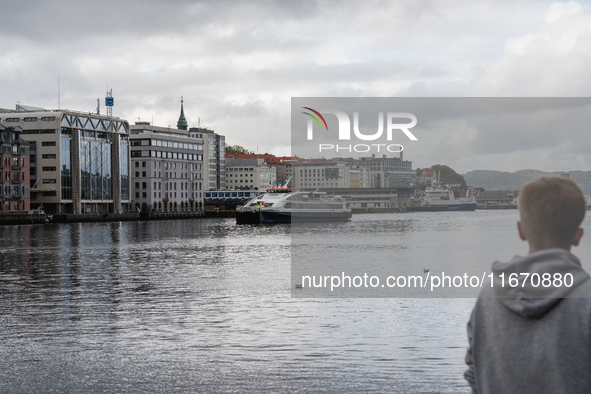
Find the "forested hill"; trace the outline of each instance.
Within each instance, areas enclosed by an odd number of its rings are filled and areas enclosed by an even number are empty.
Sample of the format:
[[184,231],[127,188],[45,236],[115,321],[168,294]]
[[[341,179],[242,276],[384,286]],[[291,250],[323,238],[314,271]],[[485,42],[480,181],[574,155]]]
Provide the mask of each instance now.
[[480,187],[486,190],[519,190],[524,184],[541,176],[559,176],[564,173],[569,173],[571,177],[581,188],[586,195],[591,195],[591,171],[579,171],[547,172],[536,170],[520,170],[512,173],[506,172],[487,170],[475,170],[470,171],[463,175],[466,181],[467,185],[475,187]]

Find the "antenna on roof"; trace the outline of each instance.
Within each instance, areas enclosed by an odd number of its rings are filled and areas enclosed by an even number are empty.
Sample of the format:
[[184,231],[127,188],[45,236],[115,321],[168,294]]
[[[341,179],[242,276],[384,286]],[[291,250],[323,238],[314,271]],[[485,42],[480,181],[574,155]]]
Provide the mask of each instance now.
[[60,104],[60,82],[59,73],[58,75],[58,81],[57,79],[58,85],[58,110],[60,110],[61,109]]

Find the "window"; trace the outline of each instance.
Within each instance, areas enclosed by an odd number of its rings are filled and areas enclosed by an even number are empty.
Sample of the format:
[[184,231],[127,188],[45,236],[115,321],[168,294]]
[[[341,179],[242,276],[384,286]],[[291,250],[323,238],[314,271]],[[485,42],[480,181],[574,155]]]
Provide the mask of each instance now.
[[144,167],[146,167],[146,163],[144,160],[142,163],[142,167],[146,168]]
[[140,167],[139,166],[139,162],[136,162],[134,163],[136,168]]
[[56,179],[43,179],[42,183],[45,184],[57,184]]
[[56,159],[56,154],[43,154],[42,157],[44,159]]
[[139,140],[131,140],[130,143],[131,146],[141,146],[141,141]]
[[131,157],[141,157],[141,151],[131,151]]
[[145,192],[143,192],[142,195],[143,198],[147,198],[147,193]]
[[56,167],[54,166],[50,166],[46,167],[42,167],[42,171],[56,171]]
[[146,171],[143,171],[142,173],[142,177],[146,177]]
[[42,117],[42,119],[40,120],[45,121],[54,121],[57,119],[54,117]]
[[45,141],[41,143],[43,147],[50,146],[56,146],[56,142],[54,141]]
[[24,121],[27,122],[33,122],[37,121],[38,118],[36,117],[28,117],[24,118]]
[[136,178],[139,177],[139,171],[137,171],[136,170],[135,175]]
[[147,188],[147,184],[148,183],[144,182],[142,184],[142,189],[146,189]]

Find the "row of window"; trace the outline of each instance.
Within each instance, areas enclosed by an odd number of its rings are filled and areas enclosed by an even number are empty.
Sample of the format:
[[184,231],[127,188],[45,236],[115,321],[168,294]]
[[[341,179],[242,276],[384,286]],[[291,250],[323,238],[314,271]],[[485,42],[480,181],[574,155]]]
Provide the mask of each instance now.
[[230,198],[232,197],[237,198],[245,197],[247,198],[254,197],[258,194],[255,192],[206,192],[204,197],[207,198]]
[[[19,166],[19,158],[14,157],[13,159],[12,157],[12,164],[9,157],[4,157],[3,164],[4,167],[9,167],[11,164],[16,167]],[[24,167],[25,163],[25,159],[23,158],[21,158],[20,165],[22,167]]]
[[[202,164],[185,163],[181,163],[173,162],[171,163],[167,162],[153,161],[153,168],[159,168],[164,167],[165,170],[172,169],[176,169],[178,164],[178,168],[183,169],[190,169],[191,171],[198,170],[202,168]],[[135,169],[140,167],[140,162],[135,160],[134,165]],[[142,169],[147,167],[147,162],[143,161],[142,160],[141,165]]]
[[165,158],[176,159],[196,161],[203,161],[203,155],[199,154],[191,154],[174,152],[152,151],[143,151],[131,150],[131,157],[142,157]]
[[[28,122],[33,122],[38,121],[38,118],[36,117],[25,117],[23,120],[23,121]],[[20,118],[7,118],[6,117],[5,122],[18,122],[22,119]],[[56,118],[54,117],[42,117],[41,120],[44,121],[55,121]],[[0,119],[0,123],[2,120],[3,119]]]
[[154,146],[174,148],[180,149],[195,150],[203,150],[203,145],[201,144],[183,143],[181,142],[145,139],[141,140],[133,139],[129,142],[131,146]]
[[28,146],[26,147],[20,147],[19,145],[15,144],[11,146],[2,146],[2,153],[7,154],[11,154],[16,156],[17,155],[27,155]]
[[[11,179],[11,172],[4,172],[4,178],[3,176],[4,181],[10,181]],[[14,171],[12,180],[18,181],[19,179],[19,172],[15,172]],[[24,181],[25,179],[25,172],[21,172],[21,179],[19,180]]]
[[[338,186],[338,184],[336,181],[335,183],[331,182],[330,183],[326,182],[320,183],[321,182],[315,183],[307,182],[309,183],[302,183],[302,186]],[[351,182],[352,184],[355,182]]]
[[[162,172],[158,171],[159,172],[153,171],[153,178],[177,179],[177,172],[164,172],[164,177],[162,177]],[[181,179],[189,179],[193,180],[197,179],[201,179],[201,173],[196,174],[182,173],[181,171],[180,176]],[[142,170],[141,175],[142,179],[147,177],[147,172]],[[140,172],[136,171],[134,174],[136,179],[140,177]]]
[[[164,182],[164,190],[177,190],[177,182]],[[190,183],[191,187],[191,190],[202,190],[202,183]],[[153,182],[153,190],[162,190],[162,182]],[[188,190],[189,182],[180,182],[180,190]],[[141,185],[141,189],[147,189],[147,183],[142,181]],[[140,183],[135,181],[135,190],[140,189]]]
[[0,202],[0,210],[4,211],[8,211],[12,210],[19,211],[19,210],[24,211],[25,209],[25,201],[13,201],[15,202],[8,201],[3,202],[5,203]]
[[228,183],[252,183],[254,182],[253,179],[249,179],[251,180],[243,180],[237,181],[239,180],[232,181],[234,180],[228,180]]
[[[4,196],[24,197],[26,194],[26,187],[24,186],[4,186],[3,191]],[[3,190],[1,189],[0,189],[1,192]]]
[[[162,198],[162,192],[154,192],[154,199],[158,198]],[[180,198],[189,198],[187,192],[181,192],[180,194]],[[141,192],[141,198],[146,199],[147,197],[147,192]],[[172,198],[177,198],[177,194],[176,192],[172,193],[171,191],[170,196]],[[140,198],[140,192],[135,192],[135,198]],[[169,197],[169,193],[165,192],[164,196],[168,199]],[[191,193],[191,198],[195,198],[196,193]],[[203,193],[198,193],[198,198],[201,198],[202,194]]]

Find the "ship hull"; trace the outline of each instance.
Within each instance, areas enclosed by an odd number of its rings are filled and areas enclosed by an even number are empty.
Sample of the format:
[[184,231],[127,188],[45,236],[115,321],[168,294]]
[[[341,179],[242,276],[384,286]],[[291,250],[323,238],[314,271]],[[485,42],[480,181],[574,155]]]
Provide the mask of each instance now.
[[310,211],[288,212],[266,211],[261,211],[261,223],[288,223],[311,222],[346,222],[352,217],[352,213],[349,211],[332,211],[326,212]]
[[258,212],[242,212],[236,211],[236,223],[239,224],[260,224],[261,222],[260,217],[260,213]]
[[476,208],[477,203],[463,203],[461,204],[452,204],[448,205],[448,211],[474,211]]
[[245,212],[236,214],[237,224],[272,224],[285,223],[316,222],[346,222],[352,217],[352,213],[349,211],[325,212],[311,211],[313,212],[295,212],[261,211],[259,212]]

